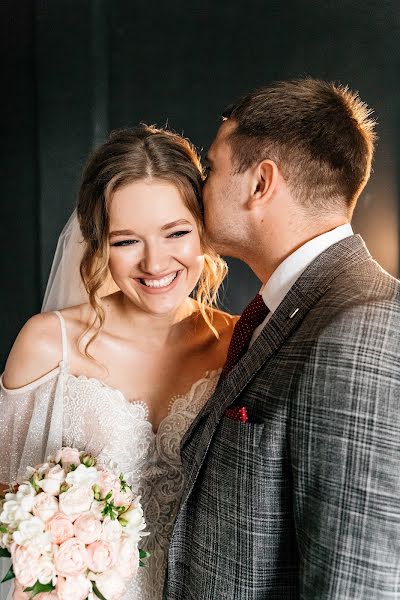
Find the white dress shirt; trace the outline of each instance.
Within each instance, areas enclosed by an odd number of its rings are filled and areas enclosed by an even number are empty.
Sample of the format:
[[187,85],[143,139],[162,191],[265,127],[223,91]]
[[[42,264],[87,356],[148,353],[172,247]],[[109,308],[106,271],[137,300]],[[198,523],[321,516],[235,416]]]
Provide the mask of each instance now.
[[250,342],[250,346],[252,345],[274,312],[279,306],[290,289],[305,270],[319,255],[332,245],[345,238],[354,234],[351,225],[347,223],[325,233],[320,235],[304,244],[284,260],[273,273],[267,282],[261,289],[260,293],[265,303],[270,311],[265,319],[255,330]]

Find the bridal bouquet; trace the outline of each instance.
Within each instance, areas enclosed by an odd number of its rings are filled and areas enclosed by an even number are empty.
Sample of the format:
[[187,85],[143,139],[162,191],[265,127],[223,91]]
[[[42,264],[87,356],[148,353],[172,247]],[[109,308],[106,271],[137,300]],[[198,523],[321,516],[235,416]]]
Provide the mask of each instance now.
[[0,502],[0,556],[11,557],[12,566],[2,581],[16,578],[16,590],[21,590],[21,597],[54,600],[117,600],[122,597],[130,580],[135,577],[139,566],[147,553],[138,550],[139,539],[145,535],[145,523],[139,499],[134,497],[130,487],[112,464],[105,466],[96,465],[95,457],[72,448],[62,448],[55,457],[49,457],[48,462],[35,468],[29,468],[26,479],[15,493],[8,492]]

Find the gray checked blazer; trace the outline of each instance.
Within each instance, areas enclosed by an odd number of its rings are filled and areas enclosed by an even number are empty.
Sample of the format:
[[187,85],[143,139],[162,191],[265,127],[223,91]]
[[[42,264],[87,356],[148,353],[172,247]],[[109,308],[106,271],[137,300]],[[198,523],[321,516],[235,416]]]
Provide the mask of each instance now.
[[[333,245],[318,257],[298,279],[251,348],[221,383],[182,441],[182,459],[187,483],[171,540],[164,599],[169,600],[400,600],[400,283],[385,272],[370,256],[360,236],[352,236]],[[243,424],[223,416],[227,406],[247,406],[250,421]]]

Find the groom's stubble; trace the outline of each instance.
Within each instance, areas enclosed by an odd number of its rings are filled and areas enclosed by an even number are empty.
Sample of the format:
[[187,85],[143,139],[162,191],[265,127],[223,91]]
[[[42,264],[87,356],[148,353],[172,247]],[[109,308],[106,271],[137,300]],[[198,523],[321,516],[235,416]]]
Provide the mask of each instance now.
[[236,125],[233,121],[224,121],[210,147],[207,156],[210,167],[209,173],[203,189],[204,213],[206,232],[209,241],[220,254],[245,260],[251,250],[252,238],[249,224],[246,218],[245,204],[246,200],[246,173],[237,173],[232,155],[232,149],[228,137]]

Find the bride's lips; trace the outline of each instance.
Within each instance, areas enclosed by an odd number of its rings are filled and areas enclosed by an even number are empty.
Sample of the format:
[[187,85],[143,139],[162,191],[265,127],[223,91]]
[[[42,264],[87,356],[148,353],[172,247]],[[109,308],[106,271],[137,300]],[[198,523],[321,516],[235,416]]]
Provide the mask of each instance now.
[[162,287],[152,287],[146,286],[143,282],[142,284],[143,279],[150,281],[158,281],[165,278],[173,274],[171,273],[161,278],[159,277],[157,278],[153,277],[139,278],[135,278],[135,280],[139,285],[141,290],[145,291],[149,294],[162,294],[170,291],[177,285],[180,275],[182,271],[180,270],[175,272],[176,275],[170,284]]

